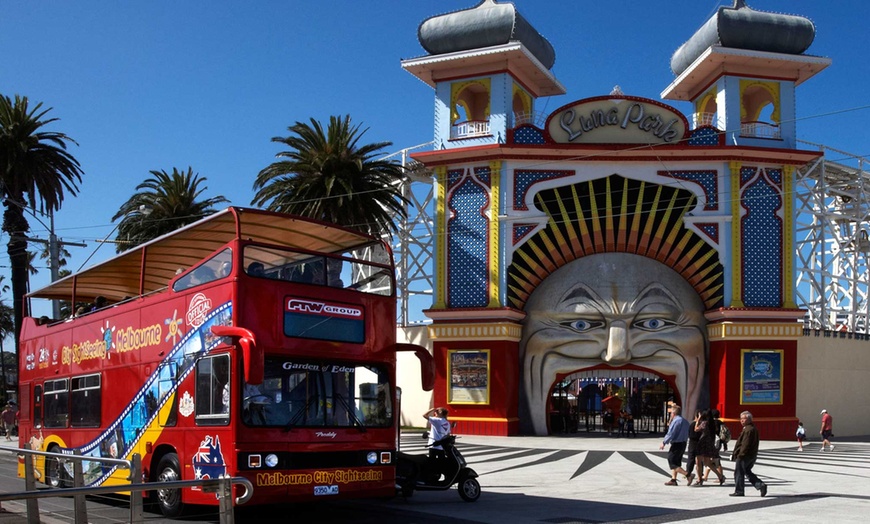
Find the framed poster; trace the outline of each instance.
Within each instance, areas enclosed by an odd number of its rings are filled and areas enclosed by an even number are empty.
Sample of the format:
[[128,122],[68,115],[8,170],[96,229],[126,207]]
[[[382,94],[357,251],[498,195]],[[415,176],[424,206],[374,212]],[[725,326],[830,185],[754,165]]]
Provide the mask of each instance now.
[[455,404],[489,404],[490,363],[490,357],[489,350],[448,350],[448,403]]
[[760,350],[742,349],[741,354],[741,404],[758,405],[773,405],[782,404],[782,389],[783,350]]

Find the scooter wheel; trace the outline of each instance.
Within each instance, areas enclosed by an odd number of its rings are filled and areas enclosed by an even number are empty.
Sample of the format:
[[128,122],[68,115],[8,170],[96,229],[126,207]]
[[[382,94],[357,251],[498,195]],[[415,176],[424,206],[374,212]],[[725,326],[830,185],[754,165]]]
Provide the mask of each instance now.
[[480,483],[474,478],[469,478],[467,477],[460,481],[458,487],[458,491],[461,498],[467,502],[474,502],[480,497],[481,493]]

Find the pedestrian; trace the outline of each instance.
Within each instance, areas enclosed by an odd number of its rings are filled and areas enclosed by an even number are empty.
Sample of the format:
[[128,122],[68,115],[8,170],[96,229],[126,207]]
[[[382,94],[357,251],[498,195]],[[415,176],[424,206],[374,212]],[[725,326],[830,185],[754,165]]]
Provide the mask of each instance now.
[[829,446],[829,451],[833,452],[834,446],[830,441],[833,436],[832,429],[832,417],[825,408],[821,412],[822,417],[820,433],[822,436],[822,446],[820,451],[824,452],[826,446]]
[[805,430],[801,421],[799,421],[798,426],[795,433],[798,444],[798,448],[797,451],[803,451],[803,444],[806,435]]
[[16,412],[11,403],[7,403],[0,417],[2,417],[2,422],[5,435],[7,441],[11,441],[12,434],[15,427],[16,419]]
[[749,411],[745,411],[740,414],[740,422],[743,428],[734,446],[732,457],[736,464],[734,473],[735,485],[735,491],[729,496],[744,496],[745,477],[749,479],[750,483],[758,490],[763,498],[767,493],[767,485],[763,482],[751,471],[756,461],[759,447],[759,433],[752,420],[752,415]]
[[[697,419],[695,431],[700,435],[696,452],[697,469],[699,477],[695,485],[700,487],[706,481],[710,470],[715,472],[719,480],[719,484],[723,485],[725,481],[725,477],[722,471],[721,464],[717,466],[720,456],[719,452],[715,444],[715,439],[716,425],[710,410],[704,410]],[[705,476],[700,475],[704,470],[705,465],[708,470]]]
[[687,446],[689,430],[689,423],[681,415],[681,407],[675,404],[669,408],[671,416],[667,432],[661,445],[659,450],[664,449],[665,445],[670,445],[668,453],[668,463],[671,470],[671,479],[664,485],[673,486],[678,485],[677,478],[677,474],[683,474],[689,482],[689,473],[681,467],[682,456]]
[[730,441],[731,435],[727,425],[722,422],[720,418],[720,411],[714,408],[711,412],[716,425],[715,440],[716,447],[718,451],[728,451],[728,442]]
[[[687,485],[691,486],[692,482],[695,477],[694,471],[697,463],[696,459],[697,455],[698,442],[701,436],[700,432],[696,431],[696,427],[701,415],[701,410],[696,410],[695,416],[689,426],[687,445],[687,454],[686,469],[688,473],[687,480]],[[702,472],[699,469],[698,474],[699,478]]]

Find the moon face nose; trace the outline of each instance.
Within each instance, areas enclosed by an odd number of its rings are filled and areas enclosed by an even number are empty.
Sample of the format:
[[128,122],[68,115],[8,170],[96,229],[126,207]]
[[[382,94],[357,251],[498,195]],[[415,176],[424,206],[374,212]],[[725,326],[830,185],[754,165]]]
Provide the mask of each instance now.
[[627,327],[625,321],[615,321],[610,324],[608,335],[608,343],[606,351],[603,356],[603,360],[609,363],[623,363],[628,361],[632,358],[628,346]]

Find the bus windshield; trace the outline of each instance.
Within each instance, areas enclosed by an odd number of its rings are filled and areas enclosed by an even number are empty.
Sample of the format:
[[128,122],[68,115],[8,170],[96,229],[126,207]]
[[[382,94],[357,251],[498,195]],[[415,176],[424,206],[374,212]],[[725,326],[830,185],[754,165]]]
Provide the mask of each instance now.
[[348,289],[385,296],[392,296],[393,292],[392,270],[389,265],[389,256],[384,249],[382,244],[371,244],[343,252],[333,253],[329,256],[298,251],[260,246],[246,246],[244,250],[244,267],[247,274],[256,277]]
[[324,361],[315,362],[280,358],[266,358],[264,380],[260,385],[245,384],[243,390],[243,421],[250,426],[278,426],[290,429],[297,427],[353,427],[364,428],[387,427],[391,425],[393,414],[388,374],[385,366]]

